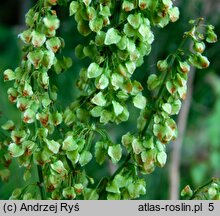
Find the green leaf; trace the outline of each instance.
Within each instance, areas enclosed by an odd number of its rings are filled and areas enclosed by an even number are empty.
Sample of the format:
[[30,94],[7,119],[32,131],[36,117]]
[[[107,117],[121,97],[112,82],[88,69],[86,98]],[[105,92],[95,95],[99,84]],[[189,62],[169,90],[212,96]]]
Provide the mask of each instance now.
[[44,25],[49,29],[54,30],[58,29],[60,25],[60,22],[58,18],[56,17],[58,16],[53,15],[52,16],[48,16],[43,18]]
[[119,42],[121,38],[119,31],[113,28],[110,28],[107,32],[106,34],[105,41],[104,40],[105,45],[117,44]]
[[171,81],[167,81],[166,83],[166,87],[169,93],[173,95],[174,94],[176,93],[177,89],[177,88]]
[[186,85],[182,87],[177,88],[179,89],[177,90],[179,95],[181,99],[185,100],[187,93],[187,86]]
[[96,190],[96,189],[85,188],[84,197],[85,200],[98,200],[99,198],[99,196]]
[[125,107],[123,107],[123,111],[118,117],[119,120],[122,121],[128,121],[129,115],[128,109]]
[[134,37],[136,34],[136,32],[134,28],[128,23],[124,25],[123,31],[127,37]]
[[133,5],[135,4],[127,0],[124,0],[122,5],[122,9],[127,12],[128,12],[134,9],[135,6]]
[[[49,76],[47,72],[46,71],[42,73],[41,73],[39,77],[39,82],[44,89],[48,89],[49,83]],[[43,105],[44,106],[46,107],[48,105],[49,105],[50,98],[49,98],[48,94],[44,94],[42,97],[42,101]],[[45,102],[46,102],[47,105],[46,106],[45,105],[44,101]]]
[[11,133],[11,139],[12,139],[14,143],[19,144],[23,142],[26,138],[28,134],[24,130],[18,131],[20,130],[13,130]]
[[124,36],[122,36],[120,40],[117,44],[117,47],[121,50],[125,50],[127,46],[127,38],[124,34]]
[[151,2],[151,0],[140,0],[138,1],[139,3],[139,7],[141,10],[145,10],[146,9],[150,6]]
[[63,115],[63,119],[64,123],[68,126],[72,124],[75,120],[76,117],[74,113],[68,108],[69,109],[66,109]]
[[23,115],[23,120],[24,122],[29,124],[34,122],[35,120],[36,113],[32,110],[30,108],[26,110]]
[[14,157],[18,157],[24,154],[25,150],[21,147],[23,146],[20,146],[14,143],[12,143],[8,146],[8,150],[11,156]]
[[143,184],[141,184],[137,182],[133,183],[132,183],[128,185],[128,191],[131,198],[132,199],[134,199],[140,197],[140,195],[144,195],[146,191],[145,187],[147,187]]
[[113,163],[117,163],[121,158],[122,154],[122,149],[120,144],[116,144],[118,145],[110,146],[109,146],[108,150],[108,154],[112,160]]
[[141,19],[141,13],[138,13],[134,14],[130,14],[127,19],[129,24],[135,29],[137,29],[140,25],[142,20]]
[[179,61],[179,65],[178,70],[183,73],[186,74],[190,71],[190,66],[187,62],[183,62]]
[[36,143],[32,141],[28,140],[27,140],[22,143],[22,147],[26,152],[31,153],[34,148],[36,147]]
[[103,108],[99,106],[95,106],[94,108],[90,110],[90,114],[94,117],[100,117],[101,115],[101,111],[102,113]]
[[101,28],[102,30],[103,24],[103,19],[98,17],[94,19],[89,21],[89,26],[92,31],[97,33],[100,32]]
[[64,198],[68,199],[72,199],[71,200],[75,198],[76,197],[76,193],[75,192],[74,187],[69,187],[71,186],[67,187],[62,190],[62,194]]
[[1,128],[4,130],[7,130],[12,131],[15,127],[15,125],[13,121],[12,120],[8,120],[7,122],[2,125],[1,124]]
[[15,79],[16,77],[15,73],[13,73],[15,72],[10,69],[8,69],[4,71],[4,81],[11,81]]
[[171,8],[173,4],[172,1],[173,0],[162,0],[163,5],[167,7],[165,8]]
[[100,10],[99,14],[105,17],[107,17],[111,16],[111,14],[110,7],[108,6],[104,6],[100,5]]
[[153,137],[152,135],[149,139],[145,139],[143,142],[143,145],[145,148],[152,149],[154,148],[154,144]]
[[122,143],[126,148],[130,147],[133,141],[134,137],[128,132],[128,133],[122,136],[122,142],[121,140]]
[[122,101],[126,101],[129,97],[129,96],[126,92],[122,91],[118,91],[117,96],[118,99]]
[[148,88],[149,90],[153,90],[157,88],[161,83],[161,81],[156,74],[151,74],[148,78],[147,82]]
[[205,56],[203,56],[199,53],[195,53],[197,54],[192,54],[189,59],[189,62],[195,67],[199,69],[203,69],[209,67],[210,62],[209,61],[207,57]]
[[69,160],[71,160],[72,163],[75,164],[79,161],[80,155],[78,152],[78,150],[73,150],[75,151],[67,151],[66,154]]
[[92,103],[98,105],[96,106],[101,106],[102,107],[106,105],[106,100],[102,92],[100,92],[94,96],[91,101]]
[[120,188],[127,187],[125,186],[129,183],[128,182],[126,177],[119,174],[117,174],[114,179],[113,182]]
[[46,45],[47,49],[53,52],[54,53],[55,53],[60,49],[61,45],[61,41],[58,37],[54,37],[46,41]]
[[206,40],[208,43],[213,43],[217,42],[217,36],[213,30],[208,30]]
[[169,114],[171,114],[172,110],[172,108],[171,104],[167,103],[166,103],[162,105],[162,109]]
[[134,139],[133,139],[132,143],[132,147],[135,154],[139,154],[143,151],[144,151],[143,145],[141,141],[136,138]]
[[125,63],[125,65],[127,69],[128,72],[132,75],[136,68],[136,64],[132,61],[129,61]]
[[166,164],[167,156],[166,152],[162,151],[163,152],[159,152],[156,157],[158,165],[161,167],[162,167]]
[[90,6],[88,5],[90,4],[92,0],[83,0],[83,1],[86,6]]
[[28,29],[24,31],[17,36],[25,43],[28,44],[31,42],[32,36],[32,29]]
[[203,53],[205,49],[205,43],[203,42],[194,41],[193,48],[195,52]]
[[135,183],[135,187],[139,198],[140,195],[145,195],[146,193],[146,184],[145,179],[138,179]]
[[97,12],[95,8],[91,6],[87,7],[86,6],[86,10],[87,16],[89,20],[90,21],[95,20],[93,19],[97,18]]
[[116,182],[114,181],[113,180],[110,184],[109,182],[106,188],[106,191],[113,193],[120,194],[120,191],[118,186]]
[[67,136],[63,142],[62,149],[68,151],[73,151],[77,149],[78,147],[78,146],[75,140],[72,135],[68,135],[70,136]]
[[142,160],[144,164],[149,165],[153,163],[154,163],[156,155],[156,152],[154,148],[146,151],[141,152],[141,160]]
[[82,20],[80,20],[77,25],[77,29],[79,32],[80,33],[84,36],[86,37],[87,36],[91,33],[91,31],[86,21]]
[[40,63],[44,56],[44,52],[41,50],[35,50],[33,51],[28,53],[27,57],[29,61],[33,64],[36,69],[38,69]]
[[86,143],[86,140],[83,138],[77,138],[76,142],[77,140],[78,150],[80,152],[83,150]]
[[79,184],[75,184],[74,187],[76,194],[79,195],[81,194],[84,188],[84,187],[80,182]]
[[193,195],[193,192],[189,185],[187,185],[181,192],[181,197],[187,197],[185,196],[190,197]]
[[131,93],[132,95],[136,95],[141,94],[141,91],[143,91],[143,87],[140,82],[139,82],[135,80],[132,82],[132,92]]
[[166,143],[173,139],[174,132],[172,128],[170,128],[166,123],[165,125],[161,124],[154,124],[153,128],[153,132],[154,134],[161,142]]
[[88,75],[87,73],[88,78],[95,78],[101,75],[102,71],[102,67],[101,69],[98,64],[93,62],[93,63],[90,64],[88,68]]
[[62,176],[65,176],[67,174],[67,170],[66,170],[62,161],[60,160],[59,160],[55,162],[50,165],[53,171],[54,171]]
[[119,193],[120,194],[112,193],[108,193],[107,198],[107,200],[121,200],[121,194]]
[[138,50],[136,50],[136,46],[135,42],[131,39],[127,39],[127,49],[130,55],[130,59],[132,62],[131,58],[131,54],[136,51]]
[[75,14],[78,10],[80,5],[79,4],[77,1],[73,1],[70,3],[69,10],[69,15],[71,16]]
[[103,110],[101,113],[100,120],[101,123],[106,124],[110,121],[112,120],[113,116],[112,112],[111,112],[107,110]]
[[82,59],[85,57],[83,50],[84,46],[80,44],[78,44],[75,48],[75,54],[77,58]]
[[156,146],[155,146],[158,152],[161,152],[166,150],[166,146],[163,144],[158,140],[156,142]]
[[146,105],[147,100],[146,99],[141,93],[137,94],[133,99],[133,103],[136,108],[140,109],[144,109]]
[[181,108],[181,101],[178,99],[179,100],[175,100],[172,104],[171,102],[172,108],[172,115],[178,114]]
[[55,154],[57,154],[59,152],[60,144],[57,142],[53,140],[46,140],[47,147],[48,147],[50,151],[51,151]]
[[31,41],[35,48],[36,47],[40,47],[44,44],[46,40],[46,36],[45,35],[38,32],[34,30],[31,35],[32,37],[32,41]]
[[158,70],[162,72],[166,72],[168,69],[168,65],[169,67],[167,60],[166,59],[164,60],[159,60],[157,63]]
[[96,83],[96,88],[100,89],[104,90],[103,89],[107,88],[109,84],[109,80],[107,76],[104,74],[103,73],[99,79],[98,77],[98,81]]
[[107,150],[105,144],[105,142],[103,141],[98,141],[97,143],[96,141],[95,148],[95,156],[97,163],[99,163],[101,165],[103,164],[106,158],[106,154]]
[[63,119],[62,114],[57,111],[56,112],[51,114],[49,118],[51,125],[52,123],[55,127],[56,126],[61,124]]
[[121,114],[123,111],[124,110],[123,106],[119,103],[113,100],[112,102],[115,115],[117,116]]
[[95,44],[98,46],[102,46],[104,43],[106,35],[106,33],[102,31],[99,31],[96,35],[95,40]]
[[84,166],[89,163],[92,158],[92,154],[88,151],[83,151],[80,156],[79,161],[80,165],[83,166]]
[[54,53],[50,50],[45,50],[44,52],[44,56],[42,60],[41,64],[48,69],[49,69],[53,66],[56,61],[56,59]]
[[171,7],[168,11],[168,12],[171,22],[176,22],[179,18],[180,13],[178,7]]
[[21,188],[15,188],[17,189],[13,190],[11,197],[10,196],[9,200],[12,200],[16,198],[19,198],[20,194],[21,196],[22,190]]
[[150,44],[152,44],[154,40],[154,36],[150,28],[151,27],[146,26],[148,25],[142,24],[141,24],[139,29],[138,30],[139,34],[141,35],[144,42],[146,41],[147,42]]
[[124,80],[123,76],[117,73],[113,73],[111,77],[111,84],[113,85],[114,89],[115,90],[119,89],[123,84]]

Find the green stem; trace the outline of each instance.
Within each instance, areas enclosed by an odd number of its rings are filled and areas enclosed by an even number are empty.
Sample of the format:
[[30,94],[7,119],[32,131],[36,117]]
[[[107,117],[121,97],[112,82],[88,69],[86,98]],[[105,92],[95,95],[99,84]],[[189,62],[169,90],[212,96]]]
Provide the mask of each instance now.
[[191,200],[195,198],[196,196],[201,190],[214,182],[215,182],[215,178],[212,178],[210,181],[199,187],[195,190],[192,196],[191,196],[189,200]]
[[108,181],[106,178],[101,179],[101,180],[97,186],[96,188],[98,188],[97,191],[99,194],[100,200],[102,197],[102,200],[104,196],[106,191],[105,190],[108,182],[113,180],[117,174],[119,174],[127,164],[131,158],[131,154],[128,154],[127,157],[126,157],[124,162],[122,163],[111,177]]
[[101,179],[97,186],[96,185],[97,192],[99,195],[99,200],[104,200],[105,190],[106,187],[108,183],[108,179],[105,177]]
[[119,174],[127,164],[131,158],[131,154],[128,154],[126,158],[125,159],[125,160],[118,168],[115,172],[111,177],[110,180],[113,180],[117,174]]
[[86,150],[90,150],[92,143],[93,138],[95,133],[93,132],[95,131],[90,131],[90,133],[88,139],[88,143],[86,147]]
[[46,194],[44,186],[44,185],[43,181],[44,183],[43,176],[42,167],[39,165],[37,165],[38,174],[39,180],[38,184],[40,191],[42,201],[43,200],[47,199],[46,198]]

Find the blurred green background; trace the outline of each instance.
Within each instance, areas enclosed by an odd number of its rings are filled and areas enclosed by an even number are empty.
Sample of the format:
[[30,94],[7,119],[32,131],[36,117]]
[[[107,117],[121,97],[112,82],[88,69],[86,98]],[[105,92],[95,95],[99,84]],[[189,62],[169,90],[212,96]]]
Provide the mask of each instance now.
[[[173,186],[180,191],[185,185],[190,184],[194,189],[209,180],[212,176],[220,177],[220,75],[220,42],[208,47],[205,55],[209,57],[211,64],[210,69],[199,71],[193,71],[194,75],[190,88],[192,88],[192,98],[190,102],[189,113],[185,126],[185,132],[179,154],[180,166],[177,168],[180,176],[180,182]],[[24,23],[24,16],[28,9],[33,5],[34,1],[28,0],[9,0],[0,2],[0,125],[10,118],[19,124],[19,114],[14,106],[9,103],[7,96],[7,90],[11,83],[3,83],[3,71],[8,68],[14,69],[19,63],[21,56],[21,44],[17,38],[17,34],[25,28]],[[179,0],[174,3],[179,6],[181,14],[179,21],[173,24],[169,24],[165,29],[154,29],[155,35],[155,40],[153,45],[151,54],[145,58],[145,63],[136,73],[135,78],[146,86],[146,76],[156,71],[155,65],[157,60],[163,58],[175,49],[181,39],[183,32],[189,29],[188,21],[195,18],[204,17],[207,21],[215,26],[217,35],[220,35],[220,1],[210,0]],[[86,39],[77,33],[75,21],[72,17],[68,17],[68,8],[63,7],[58,9],[58,15],[62,21],[61,27],[59,33],[65,40],[67,45],[64,51],[66,56],[70,56],[73,60],[73,67],[66,72],[54,78],[53,80],[59,89],[59,94],[58,101],[64,107],[73,101],[79,93],[75,86],[80,68],[87,66],[90,61],[87,59],[82,61],[77,59],[74,54],[74,48],[77,44],[86,42]],[[168,145],[168,162],[163,169],[157,168],[153,174],[146,176],[147,186],[147,195],[141,199],[168,199],[172,198],[171,192],[171,184],[176,173],[172,173],[170,167],[176,161],[172,159],[171,155],[175,148],[175,142]],[[10,167],[11,173],[10,179],[4,183],[0,178],[0,199],[8,199],[15,188],[24,186],[26,184],[23,180],[23,170],[18,167],[15,160]],[[114,141],[120,142],[120,136],[129,130],[134,130],[137,114],[137,110],[134,109],[128,123],[120,125],[116,128],[109,128],[109,132]],[[98,167],[93,164],[88,168],[90,173],[97,178],[106,174],[108,172],[102,167]],[[179,125],[184,119],[178,118]],[[36,178],[35,174],[32,178]]]

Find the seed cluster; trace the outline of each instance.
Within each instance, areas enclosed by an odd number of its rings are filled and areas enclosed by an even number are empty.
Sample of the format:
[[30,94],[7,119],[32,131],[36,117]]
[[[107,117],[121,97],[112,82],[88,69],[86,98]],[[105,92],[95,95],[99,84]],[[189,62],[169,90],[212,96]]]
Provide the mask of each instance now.
[[88,67],[81,70],[80,77],[78,85],[81,90],[86,89],[87,94],[92,95],[89,111],[92,116],[100,119],[100,122],[106,124],[110,122],[118,124],[123,121],[127,121],[129,117],[129,112],[126,103],[130,98],[136,108],[143,109],[146,105],[147,99],[142,95],[143,86],[137,81],[132,79],[132,76],[137,67],[143,65],[143,58],[151,52],[151,45],[154,40],[154,35],[152,31],[152,25],[163,27],[170,21],[176,21],[179,15],[178,9],[172,5],[172,1],[110,1],[104,0],[102,1],[72,1],[70,5],[70,15],[74,15],[77,24],[77,28],[82,35],[91,37],[88,45],[78,45],[76,48],[76,55],[81,58],[88,57],[92,59],[91,63]]
[[[209,61],[203,54],[205,47],[204,39],[210,43],[217,41],[213,26],[200,25],[201,20],[197,21],[191,21],[192,29],[184,34],[183,41],[177,51],[157,63],[159,75],[153,74],[148,77],[147,83],[148,89],[152,94],[144,95],[142,84],[133,78],[136,68],[142,65],[144,57],[151,53],[151,45],[154,41],[153,26],[164,27],[170,22],[175,22],[179,16],[179,9],[174,6],[172,0],[133,0],[115,1],[103,0],[98,1],[84,0],[72,1],[69,6],[70,17],[74,15],[79,33],[88,38],[88,44],[79,44],[75,50],[76,56],[80,58],[90,57],[91,61],[87,68],[81,69],[77,86],[81,91],[81,95],[71,104],[61,110],[57,105],[58,88],[52,83],[51,77],[62,72],[71,67],[72,62],[70,58],[62,56],[61,52],[64,45],[64,40],[56,34],[60,25],[60,21],[53,7],[65,0],[39,0],[35,6],[27,12],[26,19],[27,30],[18,35],[25,44],[23,48],[24,55],[20,66],[13,71],[9,68],[4,73],[4,81],[14,81],[13,86],[8,89],[9,100],[17,106],[21,113],[22,125],[15,125],[10,119],[2,127],[8,137],[1,145],[4,150],[4,155],[0,162],[4,164],[5,169],[0,171],[0,175],[3,179],[7,179],[9,175],[8,166],[12,158],[17,158],[20,166],[25,167],[24,180],[28,181],[31,177],[32,169],[37,166],[40,182],[30,184],[25,187],[14,190],[10,199],[135,199],[146,193],[146,181],[138,175],[152,173],[156,166],[163,167],[167,160],[166,144],[177,137],[177,128],[172,116],[178,114],[181,107],[181,100],[186,97],[187,83],[187,76],[191,65],[200,69],[209,67]],[[141,111],[137,122],[138,132],[134,133],[129,132],[122,137],[122,144],[114,143],[110,138],[105,125],[109,123],[118,124],[128,120],[129,116],[128,103],[130,102]],[[114,165],[120,163],[125,153],[127,158],[110,178],[104,177],[98,184],[94,184],[94,179],[87,174],[85,167],[94,158],[98,164],[105,165],[107,157]],[[191,40],[193,45],[191,50],[184,48],[186,40]]]

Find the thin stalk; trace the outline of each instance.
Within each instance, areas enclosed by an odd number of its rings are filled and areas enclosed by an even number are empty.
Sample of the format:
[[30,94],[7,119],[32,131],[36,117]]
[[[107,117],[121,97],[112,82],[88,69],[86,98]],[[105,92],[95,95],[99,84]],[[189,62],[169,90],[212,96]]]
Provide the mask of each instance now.
[[192,196],[191,196],[189,200],[191,200],[196,197],[196,196],[200,191],[202,189],[206,187],[214,182],[215,182],[215,178],[212,178],[210,181],[199,187],[195,190]]
[[119,174],[122,170],[127,164],[131,158],[131,154],[128,154],[126,158],[125,159],[125,160],[118,168],[115,172],[111,177],[110,180],[113,180],[117,174]]
[[108,183],[108,179],[105,177],[101,179],[97,186],[96,185],[97,192],[99,195],[99,199],[102,200],[104,199],[105,191],[105,189]]
[[[39,165],[37,165],[37,169],[39,181],[37,185],[38,185],[40,191],[41,199],[44,200],[46,199],[46,193],[44,185],[44,181],[42,167]],[[38,126],[37,121],[35,121],[35,132],[37,135]],[[42,146],[41,142],[37,141],[37,143],[38,143],[41,148]]]
[[97,187],[97,192],[99,193],[99,197],[102,198],[103,198],[105,193],[105,189],[107,185],[108,182],[113,180],[118,173],[120,173],[129,161],[131,158],[131,154],[128,154],[124,162],[122,163],[111,177],[109,180],[106,178],[101,179],[101,180],[97,186],[96,189]]
[[42,169],[40,165],[37,165],[38,175],[39,179],[38,186],[40,190],[41,199],[44,200],[46,199],[46,194],[44,186],[43,174]]

